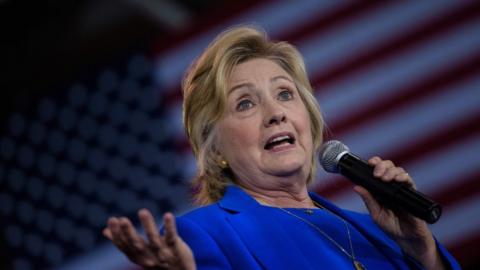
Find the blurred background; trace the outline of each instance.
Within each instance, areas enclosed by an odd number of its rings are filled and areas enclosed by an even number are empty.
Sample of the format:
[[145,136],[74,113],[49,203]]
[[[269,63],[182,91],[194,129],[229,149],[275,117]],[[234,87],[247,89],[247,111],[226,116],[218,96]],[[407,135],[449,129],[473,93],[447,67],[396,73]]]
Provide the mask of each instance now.
[[[274,40],[288,40],[302,52],[328,128],[326,138],[340,139],[355,153],[366,158],[375,154],[392,160],[409,171],[420,189],[443,205],[443,215],[439,222],[431,226],[438,240],[444,243],[466,269],[480,269],[480,62],[480,1],[315,1],[123,0],[47,1],[1,0],[0,9],[0,268],[18,270],[41,269],[136,269],[100,235],[108,216],[124,215],[136,220],[136,211],[143,206],[149,209],[159,218],[167,210],[179,214],[192,208],[188,184],[195,171],[195,163],[182,128],[180,80],[189,64],[219,32],[230,26],[243,23],[254,24],[264,28]],[[351,192],[351,184],[346,179],[319,171],[316,183],[311,188],[345,208],[364,211],[363,203]]]

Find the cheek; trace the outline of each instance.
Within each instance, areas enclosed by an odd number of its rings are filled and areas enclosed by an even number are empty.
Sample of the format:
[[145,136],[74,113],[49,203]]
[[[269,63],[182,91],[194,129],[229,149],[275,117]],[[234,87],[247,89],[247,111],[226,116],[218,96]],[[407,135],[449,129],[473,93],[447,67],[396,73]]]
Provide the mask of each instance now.
[[242,127],[238,126],[234,128],[231,129],[232,133],[231,135],[233,139],[232,143],[238,151],[243,152],[248,151],[252,148],[257,146],[258,132],[255,131],[252,127],[247,125]]
[[304,139],[304,143],[308,145],[305,146],[312,147],[313,147],[313,137],[311,123],[310,118],[308,112],[306,112],[301,116],[301,120],[299,126],[299,127],[301,131],[302,135],[301,135]]
[[229,154],[240,155],[253,147],[256,147],[257,145],[258,132],[255,132],[253,124],[246,123],[242,122],[238,123],[237,121],[231,121],[227,124],[223,125],[220,133],[220,144],[225,154]]
[[300,124],[301,128],[303,132],[308,133],[311,131],[311,126],[308,114],[302,114]]

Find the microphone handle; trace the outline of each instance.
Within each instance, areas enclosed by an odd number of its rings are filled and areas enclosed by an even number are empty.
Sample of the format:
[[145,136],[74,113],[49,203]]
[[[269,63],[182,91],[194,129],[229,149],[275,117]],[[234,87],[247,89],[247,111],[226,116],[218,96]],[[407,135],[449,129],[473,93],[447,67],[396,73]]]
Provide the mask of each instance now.
[[340,173],[356,184],[362,186],[372,193],[377,200],[383,205],[389,208],[399,208],[431,224],[435,223],[441,217],[441,206],[422,193],[413,189],[402,183],[396,182],[384,182],[378,179],[373,176],[373,167],[363,160],[356,156],[350,153],[345,153],[340,159],[338,163],[338,169]]

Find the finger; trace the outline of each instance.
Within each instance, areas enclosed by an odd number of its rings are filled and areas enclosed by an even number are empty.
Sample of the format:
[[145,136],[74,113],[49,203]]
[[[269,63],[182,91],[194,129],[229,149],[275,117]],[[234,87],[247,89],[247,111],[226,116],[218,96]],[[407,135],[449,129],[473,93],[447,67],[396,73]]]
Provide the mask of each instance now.
[[404,171],[402,172],[397,175],[396,174],[395,180],[402,182],[407,182],[411,180],[411,178],[409,174],[406,172]]
[[394,165],[392,161],[388,160],[382,160],[382,161],[378,163],[375,165],[373,173],[375,177],[380,178],[386,173],[387,169],[394,167]]
[[145,268],[150,268],[155,267],[158,263],[158,258],[155,257],[150,249],[151,245],[145,241],[135,228],[128,218],[123,220],[121,220],[122,224],[122,230],[124,234],[125,238],[127,242],[127,249],[125,253],[132,261],[140,265]]
[[151,265],[153,265],[148,261],[152,261],[151,254],[148,249],[148,246],[144,239],[140,236],[129,219],[122,216],[119,220],[121,234],[119,238],[122,244],[121,249],[125,254],[131,261],[144,267]]
[[175,246],[177,238],[178,237],[176,225],[175,218],[171,213],[167,213],[164,215],[165,233],[165,242],[168,246],[173,247]]
[[[103,230],[105,236],[111,236],[111,240],[117,248],[123,252],[131,261],[144,267],[151,267],[155,266],[156,262],[155,258],[151,257],[147,249],[144,249],[145,252],[138,252],[138,240],[131,240],[137,237],[145,243],[144,246],[146,246],[146,243],[135,230],[129,219],[125,218],[119,218],[111,217],[107,223],[109,227]],[[134,234],[132,230],[135,232]]]
[[128,228],[129,224],[131,227],[131,223],[129,219],[125,217],[122,217],[118,219],[119,221],[119,239],[123,244],[125,247],[130,248],[130,244],[127,233],[128,233]]
[[108,228],[111,234],[111,240],[113,244],[130,258],[132,254],[127,242],[124,238],[124,234],[121,227],[121,220],[122,219],[113,217],[108,220]]
[[107,226],[112,233],[116,233],[114,232],[118,231],[118,218],[114,217],[110,217],[107,221]]
[[383,160],[380,157],[376,156],[373,157],[371,157],[368,161],[368,163],[372,166],[374,166]]
[[121,227],[124,237],[125,240],[132,252],[139,253],[145,253],[145,252],[147,245],[145,241],[140,235],[134,227],[130,220],[126,218],[122,219],[121,220]]
[[396,181],[406,183],[408,186],[413,188],[416,189],[416,187],[415,183],[412,178],[408,173],[404,171],[404,172],[396,176],[395,179]]
[[146,209],[141,209],[138,214],[139,217],[148,239],[149,245],[152,249],[152,250],[155,254],[159,255],[161,250],[164,246],[164,245],[163,241],[159,233],[158,228],[151,213]]
[[107,224],[108,224],[108,228],[111,233],[111,240],[117,247],[121,249],[122,245],[123,247],[121,240],[120,241],[121,234],[119,222],[119,219],[115,217],[111,217],[110,219],[109,217]]
[[396,179],[396,177],[405,173],[404,169],[400,167],[389,167],[391,168],[387,168],[385,172],[382,176],[382,180],[390,181],[394,179]]
[[373,197],[370,193],[369,191],[362,187],[358,185],[354,187],[354,191],[361,197],[365,204],[369,212],[374,219],[377,217],[380,212],[381,208],[379,204]]
[[105,227],[102,231],[102,234],[108,239],[111,241],[112,241],[112,234],[111,230],[107,227],[106,229]]

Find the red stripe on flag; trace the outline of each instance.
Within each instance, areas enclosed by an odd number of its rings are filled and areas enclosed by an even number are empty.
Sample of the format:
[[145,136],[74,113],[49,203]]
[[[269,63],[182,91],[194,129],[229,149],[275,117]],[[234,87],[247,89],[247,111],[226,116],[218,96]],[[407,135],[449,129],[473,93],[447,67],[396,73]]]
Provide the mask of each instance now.
[[335,26],[350,20],[366,13],[375,8],[380,8],[388,4],[388,1],[380,1],[377,0],[373,1],[362,2],[358,1],[333,11],[328,14],[322,16],[318,16],[315,20],[310,21],[306,24],[292,32],[286,33],[287,32],[281,33],[280,37],[274,39],[286,40],[293,44],[297,44],[301,42],[301,40],[313,34],[328,30]]
[[442,190],[438,191],[431,195],[439,204],[443,206],[447,206],[457,204],[472,197],[476,196],[480,196],[480,167],[479,169],[460,179],[452,179],[452,184],[447,187],[443,188]]
[[[408,161],[409,162],[413,162],[422,158],[423,156],[430,155],[434,152],[455,144],[459,141],[473,136],[477,136],[480,131],[480,125],[477,124],[480,122],[480,115],[475,115],[467,119],[463,119],[454,125],[452,126],[446,126],[443,130],[422,139],[418,140],[407,148],[395,153],[384,153],[381,158],[390,159],[401,166]],[[323,183],[319,184],[315,187],[315,191],[325,197],[331,199],[340,194],[347,191],[347,189],[352,187],[352,184],[341,176],[335,176]]]
[[397,110],[403,106],[427,98],[445,90],[451,85],[478,75],[480,70],[480,51],[473,55],[464,62],[459,63],[440,73],[433,74],[429,77],[426,77],[415,85],[405,87],[401,86],[399,90],[392,90],[392,93],[397,93],[386,98],[372,106],[363,107],[361,111],[358,111],[348,117],[329,124],[329,136],[333,136],[337,137],[347,133],[357,127],[362,125],[368,121],[373,121],[373,119],[379,117],[392,110]]
[[[480,231],[478,231],[474,234],[466,235],[463,239],[459,239],[452,244],[450,244],[448,248],[449,250],[457,260],[457,261],[461,262],[461,266],[465,269],[479,269],[479,261],[478,261],[480,254],[479,248],[480,238]],[[468,222],[468,220],[460,220],[457,222]]]
[[395,35],[395,38],[377,47],[371,47],[366,53],[357,54],[352,58],[338,63],[336,67],[332,68],[323,74],[315,74],[312,80],[312,85],[320,92],[326,85],[331,84],[360,69],[364,69],[377,63],[380,59],[390,57],[397,54],[401,51],[420,43],[425,42],[434,37],[476,18],[480,15],[480,2],[473,2],[468,5],[453,10],[448,14],[442,17],[437,18],[422,25],[416,25],[411,32],[407,32],[400,35]]

